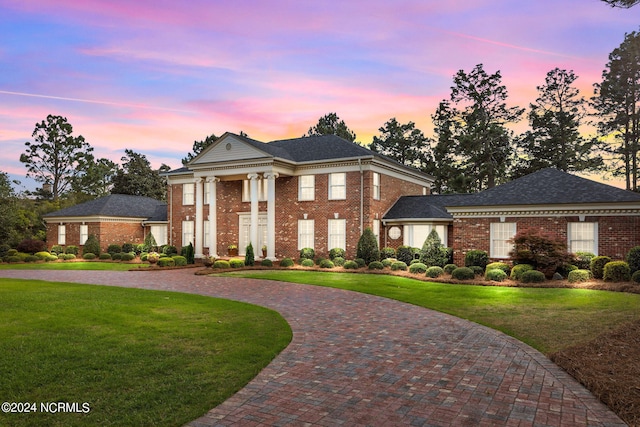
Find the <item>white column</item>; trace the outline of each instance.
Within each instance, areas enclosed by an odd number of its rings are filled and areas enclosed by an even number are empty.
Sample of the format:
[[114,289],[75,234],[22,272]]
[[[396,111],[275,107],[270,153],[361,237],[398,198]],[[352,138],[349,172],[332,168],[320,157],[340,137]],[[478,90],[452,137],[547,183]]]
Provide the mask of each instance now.
[[261,248],[258,245],[258,234],[259,208],[258,185],[258,181],[259,175],[254,173],[255,174],[248,174],[248,176],[250,187],[251,217],[250,232],[250,241],[252,245],[256,259],[259,258]]
[[264,176],[267,181],[267,259],[274,260],[276,259],[275,254],[275,184],[278,173],[265,173]]
[[208,184],[209,202],[209,242],[205,242],[209,248],[209,256],[218,258],[217,249],[217,186],[218,178],[209,176],[206,180]]
[[196,206],[195,221],[195,245],[194,250],[195,254],[195,258],[204,258],[203,249],[203,236],[204,232],[203,225],[203,178],[195,178],[195,202]]

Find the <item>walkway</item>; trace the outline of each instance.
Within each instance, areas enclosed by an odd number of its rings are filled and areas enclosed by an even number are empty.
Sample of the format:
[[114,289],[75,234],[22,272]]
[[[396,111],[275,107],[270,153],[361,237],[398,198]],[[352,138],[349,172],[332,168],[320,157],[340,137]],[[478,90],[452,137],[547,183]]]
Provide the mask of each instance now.
[[33,271],[2,270],[0,277],[17,277],[178,291],[239,300],[271,308],[281,313],[293,330],[293,341],[278,357],[241,391],[187,426],[194,427],[235,425],[248,426],[450,426],[622,426],[626,425],[579,384],[540,353],[524,344],[501,333],[467,321],[418,307],[382,298],[336,289],[257,280],[195,276],[192,269],[155,272]]

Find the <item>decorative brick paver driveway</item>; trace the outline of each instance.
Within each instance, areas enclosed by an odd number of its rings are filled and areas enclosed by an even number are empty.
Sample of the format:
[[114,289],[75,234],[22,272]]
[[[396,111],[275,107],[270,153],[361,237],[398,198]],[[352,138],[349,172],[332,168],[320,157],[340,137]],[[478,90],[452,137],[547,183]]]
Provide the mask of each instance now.
[[248,426],[450,426],[621,426],[626,425],[573,379],[538,352],[524,344],[499,332],[470,322],[415,306],[378,297],[329,288],[248,279],[195,276],[192,269],[154,272],[46,271],[0,270],[0,277],[18,277],[177,291],[239,300],[271,308],[283,314],[293,330],[293,341],[278,357],[241,391],[188,426],[194,427],[235,425]]

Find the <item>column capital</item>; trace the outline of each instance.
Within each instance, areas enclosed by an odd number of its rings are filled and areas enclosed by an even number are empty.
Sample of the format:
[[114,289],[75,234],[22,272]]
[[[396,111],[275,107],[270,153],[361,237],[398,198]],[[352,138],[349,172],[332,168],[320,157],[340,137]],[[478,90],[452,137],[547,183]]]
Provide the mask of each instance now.
[[220,178],[213,176],[207,176],[206,178],[206,182],[219,182],[220,180]]
[[256,180],[260,178],[260,176],[256,173],[251,173],[247,175],[247,178],[251,180]]
[[195,183],[199,184],[203,182],[204,181],[203,178],[199,177],[196,177],[194,180]]
[[264,178],[267,179],[275,179],[279,177],[279,174],[275,172],[268,172],[264,173]]

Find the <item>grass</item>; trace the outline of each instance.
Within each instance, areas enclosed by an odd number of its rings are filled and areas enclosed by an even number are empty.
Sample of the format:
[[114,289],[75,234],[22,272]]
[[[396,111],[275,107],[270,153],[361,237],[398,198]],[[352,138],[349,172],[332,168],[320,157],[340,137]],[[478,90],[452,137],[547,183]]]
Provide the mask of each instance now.
[[640,319],[640,295],[596,290],[544,288],[521,288],[463,285],[424,282],[408,278],[388,275],[374,275],[297,271],[273,271],[261,270],[230,273],[226,275],[266,279],[333,287],[381,296],[413,304],[446,313],[482,324],[504,332],[532,346],[545,354],[549,354],[570,346],[587,342],[626,323]]
[[126,263],[116,262],[94,261],[66,261],[64,262],[51,262],[45,263],[41,262],[33,263],[0,263],[0,270],[95,270],[118,271],[126,271],[138,268],[149,268],[149,263]]
[[[78,426],[93,425],[112,426],[181,425],[199,417],[243,387],[290,342],[292,335],[289,326],[279,314],[270,310],[243,303],[200,296],[167,292],[27,280],[0,279],[0,400],[12,402],[37,402],[38,413],[16,414],[0,413],[0,425],[25,426]],[[58,402],[89,403],[90,413],[64,413],[46,414],[40,412],[40,403]]]

